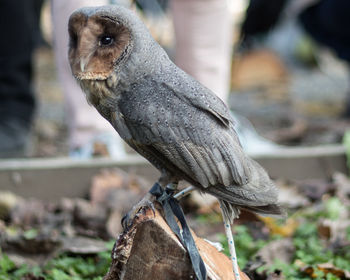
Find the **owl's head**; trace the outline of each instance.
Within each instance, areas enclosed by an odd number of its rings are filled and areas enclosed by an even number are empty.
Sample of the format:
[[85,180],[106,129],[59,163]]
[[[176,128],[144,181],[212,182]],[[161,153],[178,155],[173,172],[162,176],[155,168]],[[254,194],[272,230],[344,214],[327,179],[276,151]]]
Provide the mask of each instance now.
[[99,8],[87,8],[79,9],[71,15],[68,26],[69,38],[69,53],[68,51],[69,60],[73,74],[78,80],[102,80],[107,79],[114,70],[116,65],[122,60],[127,57],[132,47],[132,36],[130,28],[125,23],[125,17],[116,15],[113,9],[108,9],[104,6]]
[[78,81],[80,86],[86,94],[88,101],[96,107],[101,106],[98,104],[109,104],[110,100],[121,94],[130,90],[131,85],[137,83],[146,76],[161,71],[166,63],[171,63],[165,52],[152,37],[146,27],[136,14],[130,10],[117,5],[108,5],[110,6],[90,7],[82,8],[77,10],[70,16],[68,29],[69,33],[69,60],[73,75]]

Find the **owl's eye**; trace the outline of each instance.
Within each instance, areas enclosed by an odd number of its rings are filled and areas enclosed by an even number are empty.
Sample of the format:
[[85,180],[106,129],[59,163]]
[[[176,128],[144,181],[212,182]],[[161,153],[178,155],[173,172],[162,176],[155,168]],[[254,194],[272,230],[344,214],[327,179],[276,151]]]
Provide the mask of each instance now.
[[108,46],[112,44],[114,40],[111,36],[107,35],[103,35],[100,39],[99,44],[102,46]]

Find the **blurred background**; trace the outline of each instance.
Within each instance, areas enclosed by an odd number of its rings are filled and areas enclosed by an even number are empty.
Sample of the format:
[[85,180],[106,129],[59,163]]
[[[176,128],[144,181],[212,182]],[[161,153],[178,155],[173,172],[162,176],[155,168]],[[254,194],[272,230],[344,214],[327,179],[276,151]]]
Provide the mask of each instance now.
[[[230,80],[230,93],[227,102],[233,111],[249,119],[260,135],[278,144],[287,145],[313,145],[341,143],[344,132],[347,127],[347,108],[349,88],[349,72],[346,57],[339,55],[338,49],[321,41],[313,34],[307,30],[301,16],[310,18],[311,26],[324,30],[317,22],[320,15],[311,16],[305,13],[311,4],[292,4],[287,1],[252,1],[249,17],[245,17],[249,1],[229,1],[228,8],[232,18],[232,58],[230,64],[232,68]],[[40,13],[40,29],[42,38],[38,33],[38,43],[34,52],[33,65],[33,88],[36,96],[37,104],[29,141],[27,155],[31,157],[46,157],[65,156],[69,154],[68,123],[62,88],[58,80],[53,45],[51,10],[49,1],[43,1]],[[172,14],[167,1],[149,1],[155,4],[144,4],[148,1],[139,1],[138,10],[155,38],[168,52],[171,58],[175,59],[175,39]],[[347,49],[346,34],[341,35],[339,40],[344,39],[341,48]],[[332,42],[338,39],[337,34],[330,34],[328,40]]]

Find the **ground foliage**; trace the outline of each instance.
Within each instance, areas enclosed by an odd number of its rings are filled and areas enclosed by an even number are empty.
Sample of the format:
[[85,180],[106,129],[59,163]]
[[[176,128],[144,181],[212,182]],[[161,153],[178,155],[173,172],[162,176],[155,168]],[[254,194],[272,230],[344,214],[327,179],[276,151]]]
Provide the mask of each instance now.
[[92,256],[84,256],[63,254],[49,261],[44,266],[34,266],[22,265],[18,266],[5,254],[0,255],[0,280],[45,280],[80,280],[85,279],[98,280],[102,280],[103,276],[107,271],[111,262],[110,252],[112,248],[114,241],[106,243],[106,251],[97,254]]
[[[267,218],[262,218],[261,228],[257,229],[249,226],[249,222],[245,225],[234,226],[236,244],[239,258],[239,265],[254,279],[350,279],[350,195],[350,185],[348,180],[343,174],[336,174],[334,178],[334,184],[322,195],[320,200],[311,202],[308,206],[292,211],[287,220],[274,220]],[[254,231],[259,230],[268,226],[269,234],[263,238],[253,239]],[[225,237],[222,235],[222,244],[226,247]],[[228,253],[227,246],[224,253]]]
[[[260,217],[244,212],[234,226],[234,235],[240,267],[253,279],[350,279],[350,181],[344,174],[334,174],[330,181],[316,180],[293,182],[277,181],[281,194],[281,200],[289,212],[288,218],[279,220],[265,217]],[[113,242],[115,236],[106,235],[106,229],[102,227],[108,218],[108,214],[113,211],[103,211],[88,201],[76,200],[65,200],[55,204],[40,202],[36,200],[23,200],[11,197],[7,199],[10,211],[6,212],[6,207],[0,201],[0,242],[1,246],[0,257],[0,280],[11,279],[17,280],[68,279],[101,279],[108,269],[111,259],[110,254]],[[212,240],[220,241],[224,247],[225,253],[229,254],[219,212],[212,212],[218,207],[211,207],[211,212],[205,214],[187,215],[190,223],[195,232]],[[201,213],[200,206],[196,213]],[[196,208],[192,206],[191,213]]]

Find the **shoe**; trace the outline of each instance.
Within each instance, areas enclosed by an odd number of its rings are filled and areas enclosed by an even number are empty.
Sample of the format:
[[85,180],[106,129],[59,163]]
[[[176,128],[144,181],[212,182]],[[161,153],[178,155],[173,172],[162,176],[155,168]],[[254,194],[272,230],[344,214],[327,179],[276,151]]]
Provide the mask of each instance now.
[[231,115],[235,121],[235,129],[244,151],[249,155],[252,156],[260,155],[270,153],[279,149],[283,148],[283,146],[277,144],[271,141],[266,139],[258,134],[251,122],[246,118],[242,116],[231,111]]

